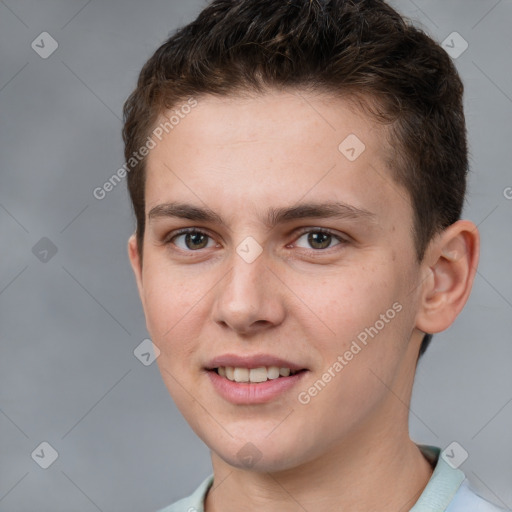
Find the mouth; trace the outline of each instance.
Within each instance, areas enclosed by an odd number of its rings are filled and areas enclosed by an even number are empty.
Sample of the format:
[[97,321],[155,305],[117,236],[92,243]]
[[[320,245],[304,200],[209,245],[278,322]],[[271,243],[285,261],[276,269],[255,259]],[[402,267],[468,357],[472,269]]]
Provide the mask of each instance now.
[[224,366],[220,366],[209,370],[224,378],[233,382],[239,383],[256,384],[288,377],[307,371],[306,369],[292,369],[287,367],[269,366],[262,366],[255,368]]
[[259,366],[251,368],[244,366],[217,366],[207,369],[207,375],[214,391],[225,400],[235,405],[257,405],[271,402],[280,398],[293,400],[293,395],[288,394],[306,377],[307,369],[290,368],[285,366]]
[[309,370],[298,363],[270,354],[238,354],[230,353],[217,356],[206,363],[204,369],[215,392],[227,401],[237,405],[253,405],[267,403],[279,398],[283,400],[286,395],[290,398],[289,394],[305,377]]

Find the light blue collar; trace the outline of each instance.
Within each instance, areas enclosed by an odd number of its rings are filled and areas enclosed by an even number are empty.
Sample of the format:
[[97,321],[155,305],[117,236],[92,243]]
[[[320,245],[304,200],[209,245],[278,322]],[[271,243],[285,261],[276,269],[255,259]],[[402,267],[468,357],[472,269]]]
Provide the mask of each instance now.
[[410,512],[445,512],[446,510],[465,478],[464,474],[461,470],[453,468],[440,455],[441,450],[437,447],[425,445],[418,445],[418,447],[426,458],[433,463],[437,462],[433,473],[423,492],[416,503],[410,510]]

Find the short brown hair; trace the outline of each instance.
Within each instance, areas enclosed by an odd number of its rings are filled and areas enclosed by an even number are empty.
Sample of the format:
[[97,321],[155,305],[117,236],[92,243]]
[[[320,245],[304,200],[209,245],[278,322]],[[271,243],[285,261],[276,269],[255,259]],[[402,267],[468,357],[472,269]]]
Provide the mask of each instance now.
[[[463,107],[463,85],[455,67],[447,53],[425,33],[408,21],[382,0],[214,0],[200,13],[196,20],[178,30],[158,49],[142,68],[136,88],[125,103],[123,136],[127,161],[145,142],[163,112],[190,98],[208,94],[228,96],[243,92],[263,92],[269,88],[279,89],[294,88],[324,92],[359,100],[359,104],[378,121],[389,126],[388,146],[392,152],[389,163],[395,180],[408,191],[414,214],[414,241],[418,261],[422,260],[427,246],[432,237],[459,219],[464,201],[468,163],[465,121]],[[136,234],[141,258],[145,224],[145,159],[141,159],[128,174],[128,185],[137,223]],[[426,334],[419,355],[424,352],[431,338]]]

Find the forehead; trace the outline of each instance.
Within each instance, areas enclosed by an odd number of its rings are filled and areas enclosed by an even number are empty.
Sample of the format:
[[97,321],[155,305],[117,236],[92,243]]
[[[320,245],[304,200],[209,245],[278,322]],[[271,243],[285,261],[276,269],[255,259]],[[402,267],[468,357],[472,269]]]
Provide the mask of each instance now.
[[[273,92],[258,95],[218,97],[208,96],[197,98],[197,106],[181,117],[179,122],[158,138],[153,137],[156,144],[147,157],[146,212],[159,203],[174,200],[185,200],[197,204],[206,203],[213,209],[239,211],[251,204],[281,206],[305,199],[319,201],[342,201],[356,207],[384,213],[391,205],[402,214],[410,208],[405,191],[395,183],[387,166],[388,150],[385,127],[376,122],[345,99],[297,91]],[[158,121],[164,123],[172,113],[167,113]],[[397,196],[402,198],[403,205],[397,205]],[[181,110],[178,104],[173,110]]]

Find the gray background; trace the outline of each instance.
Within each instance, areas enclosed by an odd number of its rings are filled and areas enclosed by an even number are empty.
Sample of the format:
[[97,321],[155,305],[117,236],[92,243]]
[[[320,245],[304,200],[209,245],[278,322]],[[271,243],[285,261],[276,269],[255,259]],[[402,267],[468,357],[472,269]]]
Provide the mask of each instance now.
[[[134,350],[148,335],[125,248],[134,225],[124,182],[100,201],[91,194],[122,165],[121,108],[143,63],[174,28],[193,19],[205,2],[182,0],[1,0],[0,5],[0,234],[2,242],[0,278],[0,510],[12,512],[152,511],[190,493],[211,470],[208,449],[194,435],[176,409],[161,380],[156,365],[144,366],[134,355]],[[397,0],[392,3],[440,42],[456,30],[470,45],[455,61],[466,85],[465,101],[470,143],[472,172],[465,216],[478,223],[482,236],[481,262],[469,303],[454,326],[436,338],[419,366],[411,410],[411,434],[415,441],[444,447],[456,440],[470,455],[461,467],[480,492],[498,504],[512,508],[512,347],[511,343],[512,293],[510,265],[512,213],[510,159],[512,107],[512,73],[510,63],[512,4],[511,0]],[[60,46],[45,60],[30,45],[42,31],[48,31]],[[59,458],[44,470],[30,456],[43,440],[55,448]],[[45,236],[57,248],[57,254],[47,240],[34,247]]]

